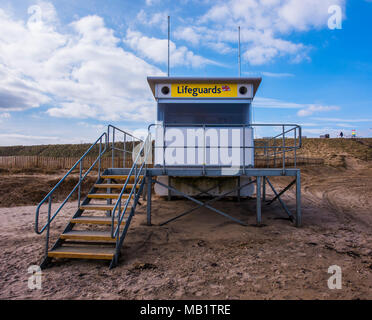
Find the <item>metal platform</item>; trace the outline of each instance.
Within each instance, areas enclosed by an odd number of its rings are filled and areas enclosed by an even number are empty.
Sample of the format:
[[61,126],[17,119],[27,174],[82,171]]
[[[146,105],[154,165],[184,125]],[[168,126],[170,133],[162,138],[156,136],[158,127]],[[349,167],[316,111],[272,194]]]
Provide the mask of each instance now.
[[[171,191],[173,194],[178,195],[196,203],[198,206],[187,211],[179,214],[173,218],[161,224],[162,225],[171,222],[184,216],[202,207],[207,208],[217,213],[242,225],[247,224],[230,215],[211,206],[212,203],[228,196],[232,193],[240,190],[250,184],[255,184],[256,188],[256,223],[259,227],[262,223],[262,204],[269,205],[278,200],[290,221],[294,222],[297,227],[302,226],[301,205],[301,176],[300,169],[294,168],[283,169],[271,168],[248,168],[237,170],[233,168],[229,169],[224,169],[222,176],[221,172],[221,168],[194,168],[166,167],[165,169],[163,168],[147,168],[145,175],[147,187],[146,189],[147,205],[147,223],[150,227],[152,219],[152,211],[151,207],[152,197],[152,184],[157,183]],[[169,185],[157,181],[156,177],[164,175],[174,177],[234,177],[238,179],[244,176],[253,179],[248,184],[242,185],[238,184],[236,188],[229,191],[222,195],[215,197],[208,201],[204,202],[197,198],[186,194]],[[282,195],[295,185],[296,187],[296,210],[293,215],[283,200]],[[294,177],[293,181],[285,187],[282,191],[278,192],[270,180],[273,177],[285,177],[283,176]],[[111,168],[108,172],[113,175],[124,175],[129,174],[130,169]],[[266,190],[268,187],[272,190],[275,196],[273,199],[267,200]],[[200,194],[208,194],[209,190],[200,190]]]

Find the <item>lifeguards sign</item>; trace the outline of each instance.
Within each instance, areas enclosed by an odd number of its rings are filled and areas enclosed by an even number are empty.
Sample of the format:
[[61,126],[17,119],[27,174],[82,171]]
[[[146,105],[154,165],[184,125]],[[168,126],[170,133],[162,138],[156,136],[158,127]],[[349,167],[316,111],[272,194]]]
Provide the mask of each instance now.
[[214,84],[206,83],[202,84],[198,83],[192,83],[188,84],[182,83],[173,83],[171,86],[171,96],[178,98],[233,98],[238,96],[238,85],[226,83],[227,84]]
[[260,78],[184,78],[176,77],[172,78],[160,77],[149,77],[148,80],[151,89],[156,99],[163,99],[186,100],[191,99],[196,100],[209,99],[234,100],[253,99],[261,80]]

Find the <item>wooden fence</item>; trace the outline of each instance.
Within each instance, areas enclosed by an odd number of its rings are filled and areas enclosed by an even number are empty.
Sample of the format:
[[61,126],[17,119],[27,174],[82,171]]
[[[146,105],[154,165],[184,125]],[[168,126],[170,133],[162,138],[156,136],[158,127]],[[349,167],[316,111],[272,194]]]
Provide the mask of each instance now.
[[[260,168],[278,168],[282,167],[283,163],[283,158],[280,156],[269,158],[267,158],[263,156],[257,156],[256,154],[255,159],[255,167]],[[296,165],[298,166],[317,165],[324,165],[325,161],[321,158],[314,158],[299,156],[297,156],[296,161]],[[286,157],[285,160],[285,166],[291,168],[289,167],[294,167],[295,163],[295,161],[294,157]]]
[[[80,158],[62,157],[53,157],[31,156],[10,156],[8,157],[0,157],[0,168],[29,169],[35,168],[50,169],[70,169]],[[256,155],[255,160],[255,167],[282,167],[282,158],[280,157],[273,159],[268,159]],[[324,160],[319,158],[297,157],[297,165],[320,165],[324,164]],[[112,168],[112,162],[111,157],[102,157],[101,164],[102,168]],[[83,166],[85,170],[91,166],[96,159],[95,157],[88,157],[84,159]],[[115,157],[114,167],[118,168],[122,168],[124,164],[123,158]],[[290,158],[286,157],[286,166],[290,167],[294,165],[294,158]],[[126,159],[125,167],[127,168],[133,165],[132,159]],[[95,167],[98,168],[98,163]]]
[[[32,156],[10,156],[8,157],[0,157],[0,168],[28,169],[34,168],[53,169],[70,169],[81,158],[63,157],[54,157]],[[112,161],[111,157],[103,157],[101,160],[101,164],[102,168],[112,168]],[[93,163],[97,159],[94,157],[86,157],[83,162],[83,167],[86,171]],[[123,167],[124,163],[123,158],[115,157],[114,162],[114,167]],[[129,167],[132,166],[132,159],[126,159],[125,167]],[[95,167],[98,168],[98,161]],[[79,166],[76,168],[79,169]]]

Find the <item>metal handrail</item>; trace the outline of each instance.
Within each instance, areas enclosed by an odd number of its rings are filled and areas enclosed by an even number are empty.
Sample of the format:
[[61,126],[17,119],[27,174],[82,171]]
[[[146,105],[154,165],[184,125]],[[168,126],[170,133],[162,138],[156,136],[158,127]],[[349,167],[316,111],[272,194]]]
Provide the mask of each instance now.
[[[133,195],[136,190],[139,178],[140,177],[144,167],[147,166],[147,158],[149,154],[152,150],[151,145],[151,135],[150,133],[143,143],[143,145],[138,153],[134,162],[129,172],[126,180],[117,200],[112,212],[111,237],[114,238],[118,237],[118,233],[120,229],[121,224],[124,218],[125,214]],[[126,189],[132,175],[134,171],[136,171],[134,175],[135,179],[130,193],[126,201],[125,206],[121,213],[121,205],[122,197]],[[143,163],[137,173],[137,168],[138,162],[142,154],[147,146],[148,149],[145,154]],[[115,230],[115,227],[114,229],[115,213],[118,207],[119,207],[117,218],[118,218],[118,222]]]
[[[44,198],[39,204],[36,209],[35,222],[35,232],[40,235],[46,230],[45,257],[47,257],[49,250],[50,226],[53,221],[72,196],[74,192],[78,190],[78,210],[81,210],[81,185],[84,180],[98,163],[98,181],[101,177],[101,164],[103,155],[109,150],[111,144],[112,162],[114,168],[115,150],[123,151],[124,157],[124,166],[125,168],[126,155],[130,153],[134,154],[135,150],[135,145],[138,143],[143,143],[143,140],[137,138],[131,134],[112,125],[109,125],[106,132],[101,135],[89,148],[84,154],[64,176]],[[53,196],[55,192],[67,178],[79,165],[79,181],[68,195],[63,201],[52,216],[52,206]],[[139,177],[142,174],[146,161],[142,165],[138,173],[137,167],[140,155],[143,153],[144,147],[147,145],[151,146],[148,142],[151,138],[149,136],[137,157],[133,164],[132,168],[134,168],[136,175],[135,181],[128,200],[130,200],[135,192],[138,183]],[[114,226],[114,219],[116,210],[119,204],[118,224],[119,228],[114,232],[116,237],[119,229],[128,205],[128,201],[122,215],[121,212],[121,208],[122,196],[130,178],[133,173],[132,169],[130,174],[115,206],[112,212],[113,220],[112,226]],[[84,160],[87,156],[98,144],[99,146],[99,154],[93,163],[83,176]],[[47,221],[39,231],[39,226],[40,208],[48,201],[48,208]],[[116,130],[124,134],[124,149],[115,147],[115,136]],[[127,150],[127,142],[132,143],[132,150]],[[117,249],[119,245],[119,240],[124,239],[117,236]],[[143,180],[139,190],[141,193],[144,182]],[[146,150],[146,160],[150,151]],[[110,140],[112,130],[112,142]],[[138,201],[138,195],[134,198]],[[129,141],[126,140],[129,136]]]
[[142,140],[125,131],[112,125],[108,125],[108,137],[109,139],[109,134],[110,128],[115,129],[113,130],[119,131],[124,134],[129,136],[137,140],[142,141]]
[[[134,147],[135,143],[139,143],[143,142],[143,140],[138,138],[131,134],[112,125],[108,125],[107,134],[108,140],[110,144],[110,139],[111,135],[112,135],[111,150],[112,156],[111,154],[112,160],[112,167],[114,167],[115,151],[118,151],[123,152],[123,157],[124,165],[125,167],[126,158],[127,154],[133,153],[134,151]],[[115,147],[115,142],[116,144],[115,137],[116,130],[124,135],[123,139],[123,143],[124,149],[122,149]],[[127,150],[127,142],[132,143],[132,150]],[[131,137],[131,141],[127,141],[127,137]],[[111,133],[112,130],[112,134]]]
[[[282,127],[282,132],[268,139],[263,146],[256,145],[250,146],[246,146],[245,142],[240,146],[206,146],[205,139],[203,145],[199,146],[189,146],[185,145],[179,146],[172,145],[172,148],[204,148],[204,156],[207,149],[216,148],[216,149],[227,148],[229,149],[234,148],[239,148],[244,150],[249,149],[258,150],[263,149],[264,153],[263,155],[269,158],[273,156],[276,160],[276,155],[283,155],[283,169],[285,169],[285,154],[294,151],[295,157],[294,165],[296,166],[296,150],[302,147],[302,127],[296,124],[202,124],[172,123],[168,124],[160,123],[149,125],[148,130],[150,132],[152,127],[157,126],[163,127],[164,132],[163,135],[163,144],[159,146],[155,145],[155,148],[166,148],[165,139],[165,128],[170,127],[181,127],[185,128],[190,127],[196,127],[203,128],[205,135],[205,129],[209,127],[214,128],[221,128],[225,127],[230,128],[243,128],[243,141],[245,141],[245,135],[246,129],[251,129],[255,127]],[[294,134],[294,144],[290,146],[286,145],[286,135],[288,136],[292,131]],[[276,141],[280,136],[282,139],[282,144],[277,146],[275,145],[269,146],[270,141]],[[245,170],[246,165],[245,158],[245,152],[243,152],[244,161],[242,166]],[[165,151],[163,154],[163,167],[165,171]],[[193,167],[197,166],[205,168],[205,160],[204,164],[196,165],[190,165]]]
[[[84,154],[75,164],[56,185],[44,198],[39,204],[36,209],[35,222],[35,232],[40,235],[49,227],[51,223],[74,193],[78,187],[79,189],[79,200],[80,198],[80,187],[82,182],[88,175],[99,161],[99,175],[100,177],[101,165],[101,161],[102,155],[106,152],[108,144],[108,137],[107,133],[103,133],[91,146]],[[80,166],[80,171],[79,182],[75,186],[56,211],[51,217],[51,208],[52,198],[54,193],[58,188],[72,172],[72,171],[76,169],[79,164]],[[100,149],[99,155],[90,167],[82,177],[82,167],[83,161],[90,152],[99,142]],[[46,224],[39,230],[39,223],[40,207],[48,200],[49,204],[48,211],[48,220]],[[105,142],[103,152],[102,149],[102,141],[105,137]]]

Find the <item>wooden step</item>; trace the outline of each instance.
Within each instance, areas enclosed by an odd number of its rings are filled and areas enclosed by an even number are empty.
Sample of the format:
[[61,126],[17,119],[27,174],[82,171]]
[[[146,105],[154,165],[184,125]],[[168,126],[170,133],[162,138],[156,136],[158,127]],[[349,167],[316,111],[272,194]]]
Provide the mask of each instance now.
[[114,189],[122,189],[124,186],[124,184],[95,184],[94,187],[97,188]]
[[[96,188],[113,189],[122,189],[124,186],[124,184],[95,184],[94,187]],[[126,190],[127,189],[132,189],[134,185],[132,184],[127,184]],[[139,182],[136,187],[136,189],[139,189],[140,185]]]
[[[123,180],[127,180],[128,176],[129,175],[102,175],[101,177],[102,179],[106,179]],[[133,175],[131,175],[129,181],[132,182],[135,180],[135,176]],[[144,176],[140,176],[138,177],[139,181],[143,179]]]
[[[114,209],[115,205],[116,204],[87,204],[89,205],[84,205],[80,206],[80,209],[83,210],[102,211],[111,211]],[[125,203],[122,203],[122,209],[124,209],[125,205]],[[130,209],[132,205],[128,205],[128,209]],[[118,206],[117,208],[116,212],[118,210]]]
[[111,238],[111,233],[108,231],[99,231],[77,230],[73,230],[68,232],[64,233],[59,237],[62,239],[74,240],[91,241],[99,241],[112,242],[116,242],[116,239]]
[[95,210],[110,211],[114,209],[115,205],[113,204],[87,204],[89,205],[84,205],[80,206],[80,209],[83,210]]
[[113,247],[106,248],[102,247],[82,246],[67,246],[63,245],[63,246],[48,252],[48,257],[59,258],[65,258],[88,259],[112,260],[115,254],[115,248]]
[[[85,224],[104,225],[111,225],[112,223],[112,218],[110,217],[106,217],[86,216],[80,216],[82,217],[74,218],[70,221],[70,222],[74,224]],[[126,222],[126,219],[123,219],[122,224],[123,226]],[[117,219],[115,219],[113,224],[117,224]]]
[[[102,194],[97,193],[93,194],[89,194],[88,197],[88,198],[93,199],[118,199],[120,194]],[[122,197],[122,199],[127,199],[129,196],[129,194],[123,194]]]

